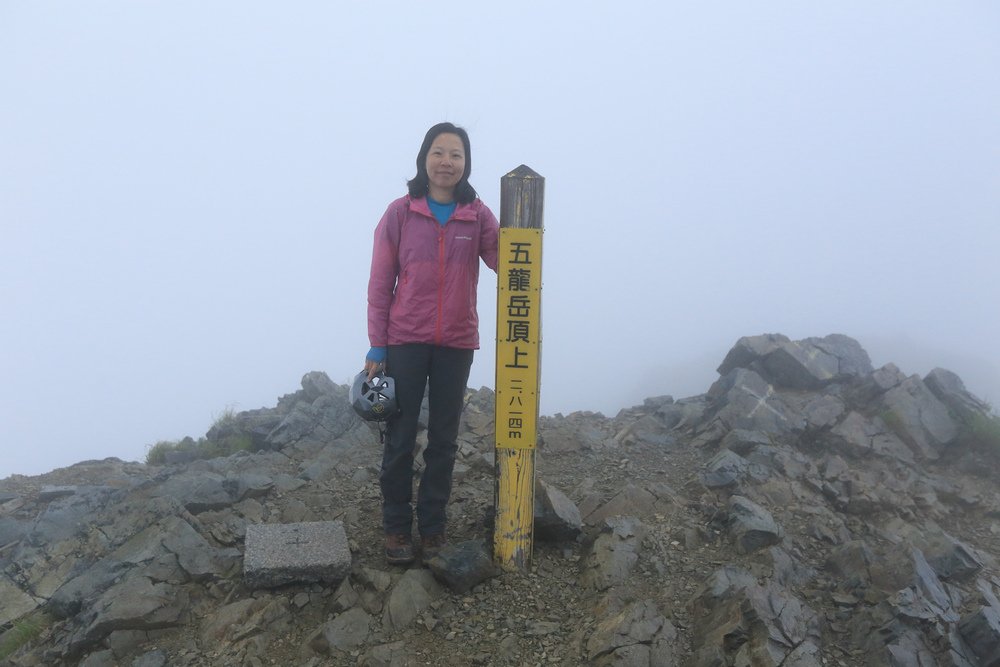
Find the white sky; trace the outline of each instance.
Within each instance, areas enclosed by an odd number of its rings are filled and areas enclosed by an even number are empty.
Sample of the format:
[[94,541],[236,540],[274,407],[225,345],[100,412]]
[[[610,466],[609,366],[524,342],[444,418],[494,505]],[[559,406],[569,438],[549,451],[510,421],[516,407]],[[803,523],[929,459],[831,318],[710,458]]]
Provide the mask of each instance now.
[[[424,131],[442,119],[465,126],[472,136],[473,184],[499,216],[499,177],[523,162],[546,177],[542,412],[600,410],[610,415],[649,396],[702,394],[718,375],[713,371],[739,336],[778,331],[794,338],[840,332],[859,338],[878,366],[892,360],[909,374],[944,365],[960,374],[974,393],[1000,404],[1000,270],[1000,5],[992,1],[704,2],[545,3],[393,2],[0,1],[0,475],[35,474],[86,459],[113,456],[140,461],[152,442],[202,435],[222,411],[271,407],[311,369],[342,383],[360,369],[366,349],[365,302],[372,229],[389,201],[402,194]],[[493,386],[495,282],[488,269],[481,283],[482,348],[469,384]]]

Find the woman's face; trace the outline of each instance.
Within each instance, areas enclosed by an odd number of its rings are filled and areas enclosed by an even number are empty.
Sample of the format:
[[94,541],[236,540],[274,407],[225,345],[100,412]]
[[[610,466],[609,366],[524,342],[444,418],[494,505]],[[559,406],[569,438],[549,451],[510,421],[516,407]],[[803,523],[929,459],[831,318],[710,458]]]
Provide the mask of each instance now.
[[432,193],[445,194],[453,194],[455,187],[464,175],[466,158],[463,144],[461,139],[458,135],[451,133],[441,133],[433,141],[427,156],[425,164]]

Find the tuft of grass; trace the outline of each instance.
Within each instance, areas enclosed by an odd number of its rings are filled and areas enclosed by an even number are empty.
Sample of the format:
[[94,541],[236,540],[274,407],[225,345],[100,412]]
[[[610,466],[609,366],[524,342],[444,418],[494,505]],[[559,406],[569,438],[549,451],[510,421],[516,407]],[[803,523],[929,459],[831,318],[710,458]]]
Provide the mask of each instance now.
[[210,429],[223,429],[231,427],[236,424],[236,413],[233,405],[229,405],[219,414],[213,416],[213,423]]
[[5,659],[24,646],[36,639],[54,620],[46,613],[37,611],[28,614],[14,622],[13,626],[0,636],[0,661]]
[[972,447],[978,448],[988,453],[1000,455],[1000,418],[991,407],[988,413],[976,413],[962,425],[960,439]]
[[146,462],[147,465],[162,465],[166,463],[166,455],[168,451],[173,451],[177,449],[179,443],[175,441],[160,441],[147,447]]
[[239,431],[235,410],[228,406],[222,413],[214,417],[213,423],[208,432],[209,437],[203,437],[196,440],[188,436],[179,441],[160,441],[147,448],[146,465],[165,465],[171,453],[184,453],[188,459],[197,460],[225,457],[241,451],[256,451],[250,434]]

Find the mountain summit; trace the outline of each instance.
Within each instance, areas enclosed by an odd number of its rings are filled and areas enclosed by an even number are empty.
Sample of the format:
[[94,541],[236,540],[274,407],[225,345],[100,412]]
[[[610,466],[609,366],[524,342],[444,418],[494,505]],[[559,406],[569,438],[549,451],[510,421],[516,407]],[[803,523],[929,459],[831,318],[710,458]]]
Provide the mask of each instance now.
[[596,665],[724,667],[912,666],[997,667],[1000,661],[1000,420],[947,369],[910,377],[892,364],[875,369],[857,340],[838,334],[793,341],[777,333],[741,338],[722,360],[718,379],[704,394],[681,399],[656,395],[612,418],[586,411],[540,418],[535,494],[535,549],[528,572],[500,574],[489,563],[494,494],[493,392],[486,388],[468,391],[448,523],[452,544],[427,563],[404,568],[385,565],[382,550],[378,481],[380,449],[377,429],[357,417],[347,404],[347,388],[314,371],[273,407],[228,415],[200,439],[159,445],[145,465],[112,459],[84,462],[35,477],[13,476],[0,481],[0,653],[3,664],[159,667],[165,665]]

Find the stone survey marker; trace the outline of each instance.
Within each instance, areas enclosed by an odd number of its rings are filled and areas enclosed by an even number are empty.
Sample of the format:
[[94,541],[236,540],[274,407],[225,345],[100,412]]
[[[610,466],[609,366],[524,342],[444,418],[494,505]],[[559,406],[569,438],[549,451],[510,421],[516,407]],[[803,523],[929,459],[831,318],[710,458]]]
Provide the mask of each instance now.
[[336,582],[341,580],[349,573],[351,565],[351,555],[344,526],[341,521],[327,521],[284,524],[263,524],[247,525],[246,532],[244,567],[244,578],[247,584],[254,588],[264,588],[275,587],[295,582]]

